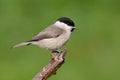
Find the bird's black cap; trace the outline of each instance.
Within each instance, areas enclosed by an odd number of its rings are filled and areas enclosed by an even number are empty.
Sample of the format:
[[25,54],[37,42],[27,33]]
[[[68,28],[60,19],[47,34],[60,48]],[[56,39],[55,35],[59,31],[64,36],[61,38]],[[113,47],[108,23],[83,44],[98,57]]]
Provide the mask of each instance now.
[[70,26],[75,27],[75,25],[73,21],[69,18],[65,17],[62,17],[56,20],[64,23]]

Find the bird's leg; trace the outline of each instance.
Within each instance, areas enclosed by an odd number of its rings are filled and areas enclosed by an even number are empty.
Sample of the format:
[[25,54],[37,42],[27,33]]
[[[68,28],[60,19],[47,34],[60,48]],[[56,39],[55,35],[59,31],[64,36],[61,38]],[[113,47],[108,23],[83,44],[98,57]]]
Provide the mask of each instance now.
[[63,51],[61,50],[53,50],[52,53],[61,53]]

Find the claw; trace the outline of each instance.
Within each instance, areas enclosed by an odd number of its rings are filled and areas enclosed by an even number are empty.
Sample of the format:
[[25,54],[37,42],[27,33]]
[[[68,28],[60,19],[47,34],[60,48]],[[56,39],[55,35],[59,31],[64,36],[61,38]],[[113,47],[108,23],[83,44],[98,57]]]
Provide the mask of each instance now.
[[53,50],[52,53],[60,53],[64,50]]

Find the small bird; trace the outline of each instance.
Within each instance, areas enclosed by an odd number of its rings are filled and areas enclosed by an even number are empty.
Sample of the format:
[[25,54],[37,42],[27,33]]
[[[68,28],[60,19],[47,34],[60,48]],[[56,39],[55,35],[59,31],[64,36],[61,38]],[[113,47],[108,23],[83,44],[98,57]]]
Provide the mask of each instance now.
[[69,39],[71,34],[74,30],[76,28],[74,23],[70,18],[64,17],[60,17],[62,18],[57,19],[55,23],[49,26],[42,31],[40,32],[29,40],[18,44],[14,46],[13,47],[13,48],[25,45],[29,45],[31,44],[36,45],[40,47],[45,48],[49,50],[53,50],[51,51],[55,52],[53,51],[57,52],[59,51],[59,47],[60,48],[64,45],[66,44]]

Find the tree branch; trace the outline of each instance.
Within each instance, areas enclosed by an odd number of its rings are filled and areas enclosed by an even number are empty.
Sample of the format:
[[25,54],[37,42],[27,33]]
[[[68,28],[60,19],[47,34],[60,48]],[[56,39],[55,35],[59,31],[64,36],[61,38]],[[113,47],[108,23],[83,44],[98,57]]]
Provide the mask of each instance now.
[[51,58],[51,59],[49,63],[36,75],[32,80],[47,80],[51,75],[56,73],[56,72],[61,66],[64,62],[64,58],[67,52],[67,50],[63,50],[61,53],[53,52],[52,51]]

